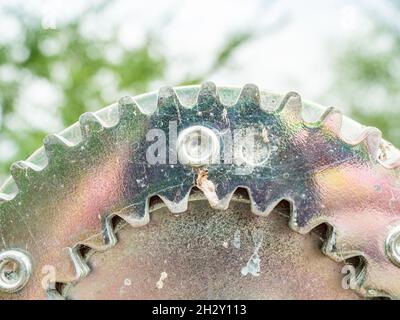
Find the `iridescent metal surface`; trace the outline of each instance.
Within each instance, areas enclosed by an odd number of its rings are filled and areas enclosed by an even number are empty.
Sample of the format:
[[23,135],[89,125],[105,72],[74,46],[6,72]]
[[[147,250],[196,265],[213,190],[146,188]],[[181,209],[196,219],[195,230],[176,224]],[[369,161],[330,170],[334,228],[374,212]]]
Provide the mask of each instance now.
[[[1,293],[1,298],[45,298],[47,292],[42,288],[43,272],[51,267],[56,272],[53,282],[64,283],[73,282],[88,275],[90,269],[81,255],[80,247],[85,246],[97,251],[104,251],[114,246],[117,240],[113,230],[112,217],[118,216],[134,227],[141,227],[149,223],[149,199],[156,194],[160,197],[171,212],[177,214],[186,211],[190,190],[195,186],[201,190],[213,208],[226,210],[234,191],[239,187],[247,189],[250,195],[251,211],[267,220],[267,216],[282,199],[291,203],[290,228],[300,233],[307,233],[323,222],[333,227],[323,247],[323,253],[338,261],[361,255],[368,266],[359,271],[356,291],[366,297],[385,296],[400,297],[400,270],[387,253],[387,238],[399,224],[399,205],[398,150],[380,139],[380,132],[376,129],[363,127],[345,118],[337,111],[331,108],[325,110],[312,103],[302,103],[298,94],[292,93],[282,96],[258,90],[253,84],[242,88],[217,88],[211,83],[206,83],[200,87],[163,88],[156,94],[122,98],[119,103],[95,113],[83,114],[78,124],[57,135],[48,136],[44,142],[44,147],[27,160],[12,165],[12,178],[1,188],[3,201],[0,205],[0,250],[19,249],[27,251],[32,259],[33,266],[32,277],[22,290],[15,294]],[[220,155],[219,162],[197,167],[177,162],[174,141],[185,129],[199,125],[210,129],[220,140]],[[156,142],[147,135],[153,129],[165,131],[167,162],[149,163],[146,154]],[[249,158],[247,143],[243,135],[234,133],[250,128],[257,133],[257,151]],[[233,134],[233,149],[228,147]],[[54,296],[54,290],[47,290],[49,295]]]

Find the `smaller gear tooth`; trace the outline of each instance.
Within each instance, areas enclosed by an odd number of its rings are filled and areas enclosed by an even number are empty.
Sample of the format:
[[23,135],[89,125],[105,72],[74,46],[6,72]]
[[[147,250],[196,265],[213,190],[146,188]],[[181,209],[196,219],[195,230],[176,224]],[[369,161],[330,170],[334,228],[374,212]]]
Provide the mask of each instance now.
[[110,247],[115,246],[118,241],[117,237],[114,231],[113,221],[112,221],[115,216],[110,214],[106,216],[105,217],[103,223],[103,233],[104,241],[108,249],[108,247]]
[[199,93],[197,98],[197,102],[193,109],[193,110],[198,112],[199,114],[203,113],[207,113],[211,118],[216,112],[218,116],[221,111],[223,111],[224,107],[221,103],[218,94],[216,85],[212,82],[206,82],[201,85]]
[[237,108],[243,109],[244,112],[251,112],[254,108],[254,112],[258,110],[261,104],[260,99],[260,92],[257,86],[253,84],[246,84],[242,89],[237,101],[236,105],[236,109]]
[[283,99],[278,109],[277,110],[278,113],[283,113],[288,116],[289,119],[291,119],[296,122],[301,121],[303,121],[302,116],[302,102],[301,97],[298,93],[294,92],[289,92]]
[[253,121],[252,118],[256,116],[259,111],[260,113],[260,93],[258,87],[253,84],[246,84],[242,89],[234,108],[231,109],[230,113],[234,115],[235,114],[240,118],[244,117],[248,119],[248,121]]
[[400,299],[399,292],[399,285],[397,281],[382,281],[382,278],[387,279],[397,279],[398,275],[398,267],[393,265],[387,266],[383,266],[376,262],[368,255],[365,259],[367,263],[359,272],[360,284],[357,290],[360,294],[367,298],[377,298]]
[[[180,183],[182,184],[173,188],[168,188],[162,191],[157,193],[157,195],[169,210],[172,213],[176,214],[184,212],[187,210],[189,198],[191,191],[193,187],[193,183],[191,179],[187,180]],[[174,183],[179,184],[179,180]]]
[[92,135],[99,132],[103,131],[104,127],[100,120],[95,114],[91,112],[87,112],[87,113],[82,114],[79,119],[79,121],[83,138],[86,139]]
[[227,113],[227,108],[221,103],[217,88],[215,84],[211,82],[206,82],[201,85],[198,95],[196,103],[193,107],[191,111],[195,113],[194,121],[209,122],[225,124],[228,122]]
[[284,192],[284,198],[290,205],[289,227],[293,230],[301,234],[307,234],[313,229],[324,223],[329,223],[329,217],[324,214],[324,207],[321,203],[314,201],[310,201],[310,199],[314,199],[312,193],[307,189],[303,189],[303,192],[298,192],[300,193],[294,191]]
[[55,289],[47,289],[46,291],[47,299],[50,300],[67,300]]
[[167,207],[170,212],[174,214],[178,214],[187,211],[188,206],[189,196],[190,193],[187,193],[187,194],[184,198],[177,202],[176,201],[172,201],[167,198],[160,195],[159,196],[160,198]]
[[109,249],[116,245],[118,241],[117,237],[114,231],[113,223],[112,221],[115,216],[116,215],[110,214],[102,217],[102,230],[101,234],[98,234],[82,242],[81,244],[91,248],[97,251],[104,251]]
[[321,248],[321,250],[325,255],[329,256],[335,251],[336,237],[336,231],[334,227],[330,227],[328,231],[327,230],[327,235],[326,239],[323,244]]
[[340,135],[342,124],[342,113],[337,109],[333,107],[329,107],[323,114],[321,117],[320,122],[322,127],[328,128],[331,132],[338,136]]
[[118,102],[118,109],[120,120],[120,122],[129,121],[138,116],[141,112],[138,105],[134,99],[130,96],[123,96]]
[[313,229],[322,224],[326,222],[325,218],[316,214],[310,214],[310,218],[303,215],[299,215],[299,212],[307,212],[300,209],[296,206],[295,202],[289,201],[291,204],[291,211],[289,219],[289,227],[293,230],[301,234],[307,234]]
[[[398,171],[400,171],[400,158],[399,156],[398,156],[393,159],[389,161],[387,161],[383,160],[381,163],[384,167],[388,169],[392,169]],[[400,174],[400,172],[399,172],[398,177]]]
[[217,197],[213,204],[213,208],[219,210],[227,210],[229,206],[231,200],[235,191],[230,192],[230,193],[222,195],[221,198],[219,198]]
[[76,275],[76,279],[80,279],[85,277],[90,273],[90,269],[86,262],[84,260],[79,250],[80,250],[80,245],[78,245],[72,248],[67,248],[74,267],[75,269]]
[[218,101],[219,99],[217,92],[217,88],[214,82],[205,82],[201,85],[197,100],[197,104],[206,104],[210,102],[210,100],[214,101]]
[[68,140],[59,135],[55,134],[51,134],[51,135],[46,136],[43,141],[44,148],[47,156],[49,159],[60,156],[63,156],[66,152],[68,148],[73,146]]
[[24,161],[18,161],[11,165],[11,174],[15,182],[20,190],[29,183],[29,181],[35,173],[41,170],[41,168],[34,165],[34,164]]
[[375,128],[369,128],[366,134],[365,143],[370,155],[372,160],[375,161],[378,159],[380,150],[380,146],[382,138],[382,134],[381,131]]
[[[392,300],[393,299],[399,299],[392,295],[385,292],[374,289],[371,288],[373,287],[368,287],[368,289],[364,288],[365,287],[369,285],[364,282],[362,282],[362,287],[360,288],[355,289],[359,294],[368,299],[373,299],[377,298],[380,299],[384,298]],[[376,284],[372,283],[371,285],[373,286]]]
[[251,206],[251,211],[255,214],[261,216],[268,216],[278,204],[283,200],[285,200],[285,197],[278,194],[274,192],[268,192],[266,195],[265,192],[259,192],[258,190],[250,189],[249,194]]
[[400,300],[399,291],[399,285],[397,281],[387,281],[383,282],[381,278],[388,279],[397,279],[398,275],[398,267],[394,266],[389,268],[383,268],[381,266],[374,264],[367,264],[363,271],[361,284],[359,289],[359,293],[368,298],[384,298],[396,300]]
[[158,93],[157,108],[167,108],[172,105],[173,105],[179,108],[181,107],[181,104],[179,99],[173,87],[169,86],[164,86],[159,89]]
[[337,229],[333,226],[331,226],[328,232],[327,237],[322,246],[321,251],[326,255],[337,262],[341,262],[354,257],[359,256],[362,254],[361,252],[353,249],[345,242],[342,239],[338,233]]
[[369,154],[370,158],[373,162],[377,161],[379,157],[380,147],[381,142],[382,138],[382,134],[380,130],[376,128],[372,127],[366,127],[362,132],[359,137],[355,141],[351,143],[353,145],[364,144]]
[[173,87],[169,86],[165,86],[160,88],[158,92],[157,108],[155,112],[155,116],[161,118],[164,122],[173,121],[177,121],[181,122],[182,118],[181,114],[183,111],[182,105]]
[[140,227],[145,225],[149,223],[150,219],[149,210],[149,206],[148,201],[145,202],[131,205],[127,207],[116,213],[115,214],[124,220],[133,227]]

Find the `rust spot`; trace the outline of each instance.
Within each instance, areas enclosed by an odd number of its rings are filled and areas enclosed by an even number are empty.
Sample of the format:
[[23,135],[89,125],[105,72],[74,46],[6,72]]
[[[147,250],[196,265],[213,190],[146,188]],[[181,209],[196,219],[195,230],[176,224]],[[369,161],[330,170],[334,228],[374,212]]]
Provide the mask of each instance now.
[[200,168],[197,173],[196,186],[202,191],[209,202],[211,207],[217,207],[218,205],[218,197],[215,190],[216,190],[214,183],[212,181],[208,180],[208,170],[204,168]]
[[261,136],[262,135],[263,142],[265,143],[269,143],[268,132],[267,128],[263,128],[262,132]]

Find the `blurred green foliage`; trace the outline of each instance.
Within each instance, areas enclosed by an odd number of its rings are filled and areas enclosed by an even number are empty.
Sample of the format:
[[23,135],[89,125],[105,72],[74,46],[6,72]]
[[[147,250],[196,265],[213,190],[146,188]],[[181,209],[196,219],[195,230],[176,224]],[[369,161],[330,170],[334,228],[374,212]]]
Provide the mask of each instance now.
[[[127,49],[119,43],[116,33],[108,39],[89,39],[81,34],[80,27],[86,17],[100,12],[106,8],[109,2],[105,2],[82,13],[77,19],[58,25],[56,29],[47,29],[42,27],[42,17],[34,16],[18,8],[12,8],[7,14],[15,16],[22,30],[22,36],[16,41],[0,44],[0,66],[17,71],[16,76],[11,79],[0,78],[0,108],[1,116],[0,141],[11,143],[15,152],[10,157],[4,156],[0,159],[0,178],[8,175],[10,164],[16,160],[25,159],[36,149],[41,146],[44,136],[49,133],[32,125],[27,121],[16,131],[14,123],[19,99],[24,89],[24,81],[46,80],[62,92],[62,100],[59,105],[55,105],[53,113],[63,128],[77,121],[81,114],[91,109],[98,109],[112,103],[125,94],[137,94],[146,92],[154,81],[164,81],[165,73],[168,62],[165,56],[158,46],[157,39],[149,33],[143,45],[133,50]],[[202,73],[188,76],[180,82],[172,85],[198,83],[226,64],[238,48],[252,38],[249,32],[230,36],[216,55],[211,68]],[[107,53],[111,47],[117,57],[111,60]],[[99,78],[111,79],[112,86],[108,82],[99,84]],[[104,95],[107,90],[112,93]],[[115,89],[110,91],[110,86]]]
[[[66,22],[54,29],[47,29],[42,27],[42,17],[34,16],[20,8],[11,8],[7,14],[16,17],[23,34],[15,41],[0,43],[0,153],[5,151],[1,143],[8,142],[13,151],[8,155],[0,154],[0,178],[7,176],[11,162],[26,158],[36,149],[41,146],[43,137],[48,133],[49,128],[33,125],[25,109],[18,110],[26,84],[39,80],[49,83],[60,92],[62,97],[50,112],[60,129],[68,126],[76,121],[82,113],[91,110],[96,110],[111,103],[126,94],[134,95],[148,91],[153,82],[169,83],[165,76],[169,61],[160,47],[160,42],[153,33],[148,32],[146,39],[141,46],[129,50],[118,41],[118,25],[110,36],[93,39],[83,35],[81,28],[86,18],[106,10],[110,2],[106,0],[97,6],[88,9],[73,20]],[[362,123],[380,128],[387,139],[400,146],[400,109],[397,105],[400,98],[400,32],[399,24],[374,13],[370,13],[376,23],[369,36],[352,39],[340,52],[335,61],[335,79],[331,93],[340,98],[350,109],[351,116]],[[174,85],[199,83],[221,69],[227,66],[234,55],[242,46],[259,36],[265,36],[268,30],[251,30],[236,31],[230,35],[215,54],[208,68],[198,73],[185,75],[178,83],[170,83]],[[395,1],[386,0],[392,5],[393,11],[400,16],[400,5]],[[14,76],[3,77],[4,69],[14,70]],[[23,123],[16,126],[18,120]]]
[[[374,24],[367,36],[351,39],[336,58],[335,67],[336,74],[333,89],[335,95],[340,97],[350,108],[350,115],[362,124],[377,127],[382,131],[384,137],[400,148],[400,28],[399,20],[390,19],[386,16],[382,16],[375,12],[368,12],[369,16],[373,18]],[[394,16],[400,17],[400,3],[396,1],[387,1]]]
[[[88,110],[88,101],[102,107],[113,101],[105,101],[100,86],[92,84],[99,71],[114,74],[118,91],[135,92],[145,91],[148,87],[150,82],[163,76],[166,64],[165,58],[158,52],[153,49],[151,38],[142,46],[133,51],[129,51],[116,43],[116,39],[91,41],[81,36],[79,30],[79,21],[73,21],[56,29],[43,29],[40,17],[15,13],[18,17],[23,33],[19,43],[13,42],[2,46],[0,50],[0,65],[11,66],[18,71],[18,76],[11,81],[0,81],[0,99],[2,118],[0,139],[12,141],[17,151],[13,158],[0,164],[0,172],[4,174],[8,169],[10,163],[17,159],[23,159],[40,146],[46,133],[27,125],[24,129],[15,131],[12,126],[11,116],[16,112],[15,107],[21,93],[24,78],[39,79],[45,80],[60,88],[63,94],[62,103],[58,106],[54,106],[61,119],[61,123],[65,127],[76,121],[81,114]],[[104,55],[106,48],[112,46],[117,47],[119,54],[118,62],[111,61]],[[50,54],[43,49],[44,44],[49,44],[59,48],[56,52]],[[22,60],[12,54],[16,50],[22,50],[26,52],[26,56]],[[59,77],[61,71],[63,78]]]

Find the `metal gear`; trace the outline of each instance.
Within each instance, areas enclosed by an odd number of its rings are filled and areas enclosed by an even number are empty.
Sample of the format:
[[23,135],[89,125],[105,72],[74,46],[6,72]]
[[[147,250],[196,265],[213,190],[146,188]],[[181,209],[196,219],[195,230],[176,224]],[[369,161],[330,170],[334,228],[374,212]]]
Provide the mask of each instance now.
[[[257,272],[261,257],[257,252],[263,248],[258,239],[266,237],[269,243],[276,243],[268,233],[268,216],[278,204],[288,203],[289,228],[302,234],[318,230],[322,224],[327,228],[321,252],[338,262],[358,257],[362,267],[357,268],[353,290],[365,297],[400,297],[399,266],[400,262],[399,209],[399,151],[381,138],[380,130],[364,127],[340,114],[337,110],[302,101],[296,92],[283,96],[260,90],[255,85],[247,85],[242,88],[217,87],[210,82],[200,86],[163,88],[157,93],[122,98],[119,102],[97,112],[82,115],[79,122],[59,134],[46,137],[42,148],[25,161],[15,163],[11,169],[12,177],[1,187],[0,220],[0,297],[7,299],[82,297],[78,289],[88,292],[90,285],[83,280],[90,272],[90,264],[101,270],[103,260],[106,275],[115,273],[115,263],[124,263],[118,253],[126,253],[120,245],[109,251],[117,242],[116,231],[125,223],[135,227],[147,226],[150,220],[150,210],[155,210],[151,199],[157,196],[174,216],[187,211],[192,189],[199,189],[203,197],[207,199],[216,216],[220,217],[219,210],[227,210],[235,192],[247,192],[254,220],[249,223],[256,250],[248,261],[253,269],[245,269],[236,276],[245,279],[248,273]],[[235,289],[224,297],[242,297],[250,291],[258,298],[278,297],[262,286],[257,288],[230,281]],[[203,230],[206,238],[216,232],[201,227],[202,214],[189,216],[195,220],[186,236],[194,236],[196,230]],[[304,240],[300,238],[285,247],[271,250],[270,258],[285,260],[285,253]],[[299,287],[309,269],[303,260],[302,267],[291,271],[287,276],[298,280]],[[194,298],[194,292],[205,298],[216,297],[211,289],[209,296],[199,289],[185,295]],[[312,275],[317,279],[325,279],[327,271],[318,269]],[[189,263],[181,268],[188,274],[194,271],[196,264]],[[274,282],[284,281],[276,264]],[[158,296],[146,290],[143,282],[140,287],[145,297]],[[147,250],[135,245],[144,260]],[[308,260],[310,264],[318,266],[317,258]],[[252,229],[260,221],[256,216],[261,217],[263,225]],[[301,290],[294,294],[287,297],[299,298]],[[227,223],[227,229],[240,222]],[[105,251],[99,259],[94,253]],[[147,273],[142,270],[139,277],[145,278]],[[165,234],[174,236],[177,230]],[[158,247],[153,244],[148,253]],[[103,283],[113,285],[110,279]],[[90,282],[98,285],[99,279]],[[200,249],[194,252],[204,254]]]

